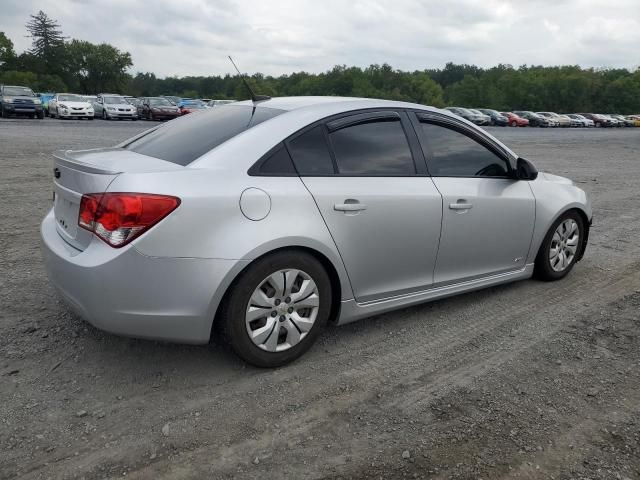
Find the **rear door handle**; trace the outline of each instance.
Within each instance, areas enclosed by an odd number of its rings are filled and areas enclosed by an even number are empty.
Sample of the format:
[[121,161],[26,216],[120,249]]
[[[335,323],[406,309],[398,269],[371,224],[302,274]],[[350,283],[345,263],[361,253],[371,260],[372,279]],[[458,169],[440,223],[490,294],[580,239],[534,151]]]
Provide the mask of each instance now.
[[346,200],[345,203],[339,204],[334,204],[334,210],[338,211],[349,212],[355,212],[362,211],[367,209],[367,205],[357,201],[353,201]]
[[453,210],[467,210],[472,208],[474,204],[468,203],[449,203],[449,208]]

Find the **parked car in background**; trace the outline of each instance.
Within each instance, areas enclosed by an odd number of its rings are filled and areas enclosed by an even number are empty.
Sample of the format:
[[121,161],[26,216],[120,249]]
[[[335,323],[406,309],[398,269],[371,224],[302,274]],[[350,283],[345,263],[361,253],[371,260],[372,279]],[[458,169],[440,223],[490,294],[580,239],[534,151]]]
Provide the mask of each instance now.
[[125,119],[138,120],[137,108],[132,105],[121,95],[109,94],[99,94],[95,103],[94,104],[95,115],[100,117],[104,120]]
[[508,126],[509,124],[507,117],[506,117],[496,110],[490,109],[486,109],[480,108],[482,109],[474,109],[481,113],[490,117],[490,125],[499,126]]
[[547,127],[552,126],[547,118],[539,115],[534,112],[530,111],[513,111],[514,114],[529,121],[529,126],[534,127]]
[[53,118],[57,117],[61,119],[70,118],[86,118],[90,120],[94,120],[94,110],[92,105],[81,96],[76,94],[58,93],[49,101],[49,115]]
[[55,93],[41,93],[43,92],[35,94],[38,95],[36,96],[40,99],[43,109],[45,117],[46,116],[48,116],[48,104],[50,100],[50,99],[54,97]]
[[160,96],[160,97],[168,99],[171,103],[177,106],[179,106],[179,104],[182,100],[182,98],[177,96],[170,96],[162,95],[164,96]]
[[237,101],[233,99],[217,100],[213,99],[215,100],[210,100],[206,105],[210,108],[214,108],[231,103],[235,102]]
[[613,120],[601,114],[585,113],[578,113],[582,116],[593,121],[594,122],[594,126],[599,128],[602,127],[614,127]]
[[582,123],[576,119],[574,119],[564,114],[558,114],[558,118],[566,123],[568,122],[569,126],[570,127],[574,128],[581,127]]
[[473,113],[468,109],[460,107],[445,107],[445,111],[446,110],[467,120],[477,125],[484,125],[488,124],[487,116],[479,112],[477,113]]
[[82,95],[82,98],[92,104],[97,100],[97,96],[95,95]]
[[166,98],[160,97],[146,97],[141,100],[141,105],[139,111],[140,118],[151,120],[169,120],[177,117],[181,115],[180,109]]
[[[532,277],[551,281],[565,278],[584,255],[593,212],[587,194],[569,179],[541,172],[491,135],[445,111],[421,105],[371,99],[296,97],[243,102],[200,112],[130,139],[113,148],[55,152],[53,165],[64,173],[53,180],[56,200],[41,224],[42,252],[49,279],[74,310],[97,327],[121,335],[204,344],[220,331],[233,349],[250,364],[274,368],[292,361],[308,350],[329,322],[340,324],[456,294]],[[519,298],[535,295],[524,287]]]
[[566,116],[570,118],[572,121],[577,123],[576,127],[577,126],[582,127],[594,127],[594,123],[593,120],[587,118],[579,114],[566,114]]
[[12,115],[26,115],[32,118],[36,117],[40,119],[44,119],[44,112],[41,101],[29,87],[20,86],[0,85],[0,117],[8,117]]
[[633,122],[633,126],[636,127],[640,127],[640,115],[630,115],[626,117],[625,118]]
[[525,118],[521,117],[513,112],[499,112],[508,119],[509,125],[512,127],[524,127],[529,126],[529,121]]
[[135,97],[129,96],[125,96],[126,101],[137,108],[141,106],[142,104],[142,99]]
[[560,127],[567,128],[571,127],[571,119],[567,117],[563,117],[558,114],[554,112],[535,112],[547,118],[549,118],[555,120]]
[[491,116],[484,113],[477,109],[472,109],[470,108],[466,110],[468,110],[472,113],[476,115],[479,115],[482,120],[480,121],[483,122],[478,124],[480,125],[492,125],[492,121]]
[[185,115],[196,111],[208,109],[207,108],[206,104],[198,100],[190,100],[186,101],[184,100],[180,102],[179,109],[182,115]]
[[621,122],[616,118],[615,118],[608,114],[600,114],[604,117],[608,119],[613,127],[622,127],[624,126],[623,122]]
[[619,123],[620,121],[621,126],[630,127],[631,127],[635,126],[633,121],[626,118],[625,116],[617,114],[610,114],[609,116],[616,120],[618,120]]

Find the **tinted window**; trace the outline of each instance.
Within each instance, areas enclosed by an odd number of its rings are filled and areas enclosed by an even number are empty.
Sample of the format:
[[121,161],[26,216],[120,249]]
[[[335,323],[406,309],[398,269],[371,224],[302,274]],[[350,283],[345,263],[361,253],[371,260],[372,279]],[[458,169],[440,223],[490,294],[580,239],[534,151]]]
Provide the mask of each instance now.
[[508,172],[506,162],[491,151],[471,138],[457,131],[439,125],[421,122],[421,127],[426,138],[431,151],[429,166],[431,176],[507,176]]
[[264,160],[251,169],[249,173],[251,175],[280,176],[297,176],[297,174],[287,150],[282,144],[278,149],[273,152]]
[[339,173],[350,175],[408,175],[416,173],[409,145],[400,121],[394,120],[392,121],[378,121],[359,124],[343,128],[330,134],[331,143],[334,150]]
[[199,157],[233,137],[250,128],[285,112],[282,110],[263,107],[254,108],[250,106],[226,106],[220,108],[208,110],[202,113],[192,114],[166,124],[128,144],[126,148],[135,152],[182,165],[187,165]]
[[324,133],[324,126],[320,125],[295,138],[288,143],[289,150],[297,171],[301,175],[321,175],[334,174],[334,168],[330,154],[327,145]]

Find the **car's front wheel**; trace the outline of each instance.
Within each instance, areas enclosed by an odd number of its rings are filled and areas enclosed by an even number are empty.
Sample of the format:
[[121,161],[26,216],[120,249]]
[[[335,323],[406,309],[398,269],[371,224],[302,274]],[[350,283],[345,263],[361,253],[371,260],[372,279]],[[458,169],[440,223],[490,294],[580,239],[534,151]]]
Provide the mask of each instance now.
[[261,367],[277,367],[293,361],[309,349],[325,326],[329,318],[332,302],[332,295],[330,279],[322,264],[311,255],[298,251],[282,251],[261,258],[249,267],[230,288],[223,305],[220,319],[227,340],[237,354],[249,363]]
[[584,236],[584,223],[580,214],[575,211],[569,211],[556,220],[548,232],[541,246],[535,261],[535,274],[541,279],[550,281],[561,279],[571,271],[581,253],[582,243]]

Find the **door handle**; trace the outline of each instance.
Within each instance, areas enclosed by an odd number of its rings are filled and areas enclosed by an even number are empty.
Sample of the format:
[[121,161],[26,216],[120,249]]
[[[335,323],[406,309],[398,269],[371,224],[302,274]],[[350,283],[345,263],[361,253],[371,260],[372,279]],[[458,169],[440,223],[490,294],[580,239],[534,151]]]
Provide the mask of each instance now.
[[367,209],[367,205],[359,202],[356,200],[346,200],[345,203],[339,204],[334,204],[334,210],[338,211],[349,212],[355,212],[362,211]]
[[472,208],[474,204],[468,203],[449,203],[449,208],[453,210],[467,210]]

